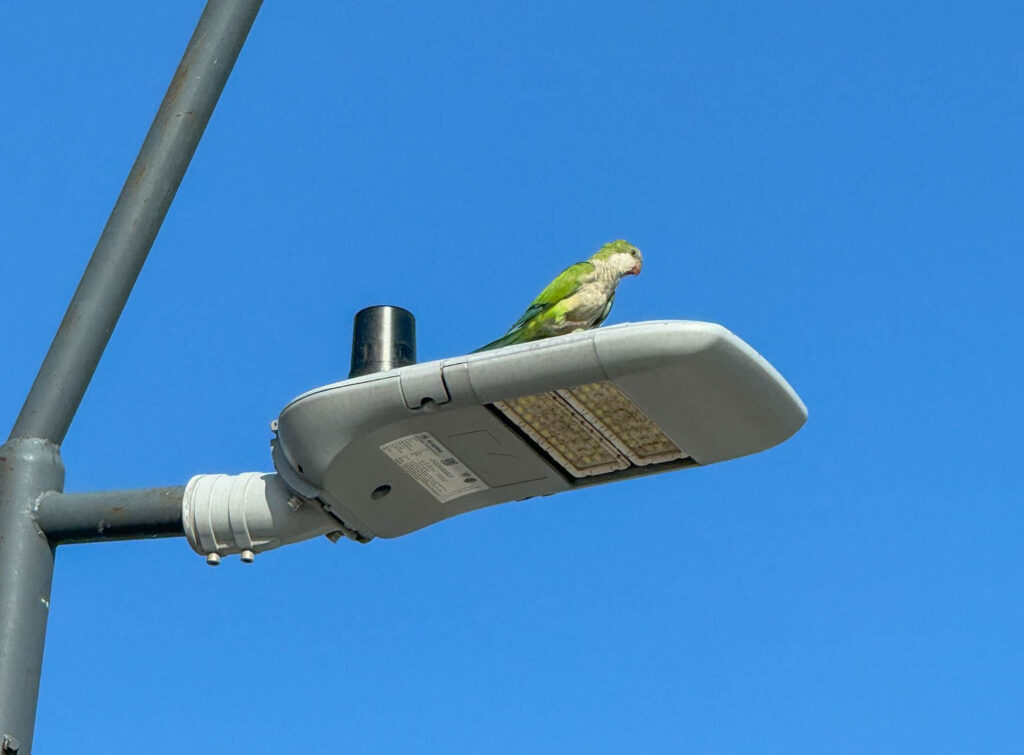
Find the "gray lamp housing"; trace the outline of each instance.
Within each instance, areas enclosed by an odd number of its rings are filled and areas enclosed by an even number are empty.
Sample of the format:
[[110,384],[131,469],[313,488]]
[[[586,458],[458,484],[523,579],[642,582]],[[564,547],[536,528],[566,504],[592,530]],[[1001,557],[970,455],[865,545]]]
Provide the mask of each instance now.
[[[717,324],[683,321],[658,321],[614,326],[361,376],[312,390],[291,401],[278,416],[273,450],[274,465],[287,487],[302,498],[319,503],[345,533],[358,540],[403,535],[455,515],[499,503],[566,491],[575,487],[727,460],[765,450],[792,436],[807,419],[806,407],[790,386],[768,362],[734,334]],[[654,445],[670,452],[643,456]]]

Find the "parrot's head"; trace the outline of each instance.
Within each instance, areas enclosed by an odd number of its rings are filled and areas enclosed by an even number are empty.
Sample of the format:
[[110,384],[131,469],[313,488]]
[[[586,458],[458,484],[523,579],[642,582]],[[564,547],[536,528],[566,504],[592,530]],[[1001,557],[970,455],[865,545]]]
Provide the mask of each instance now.
[[643,261],[642,254],[638,248],[623,240],[617,240],[606,244],[590,258],[590,262],[599,263],[611,267],[619,276],[632,275],[638,275],[642,269]]

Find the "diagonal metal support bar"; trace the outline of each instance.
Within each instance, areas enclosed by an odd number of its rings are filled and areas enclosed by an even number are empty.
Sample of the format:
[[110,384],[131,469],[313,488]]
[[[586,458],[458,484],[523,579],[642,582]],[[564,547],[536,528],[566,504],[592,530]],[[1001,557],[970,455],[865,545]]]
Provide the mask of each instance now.
[[172,201],[261,4],[261,0],[210,0],[204,11],[64,317],[11,432],[11,437],[40,437],[60,446]]
[[[31,752],[56,544],[41,531],[34,516],[39,499],[63,490],[64,474],[59,449],[74,416],[259,9],[262,0],[209,0],[19,415],[7,443],[0,447],[0,751],[25,755]],[[150,526],[171,532],[176,523],[165,521],[171,514],[162,510],[150,524],[129,523],[127,527]],[[97,504],[96,500],[80,499],[86,506]]]

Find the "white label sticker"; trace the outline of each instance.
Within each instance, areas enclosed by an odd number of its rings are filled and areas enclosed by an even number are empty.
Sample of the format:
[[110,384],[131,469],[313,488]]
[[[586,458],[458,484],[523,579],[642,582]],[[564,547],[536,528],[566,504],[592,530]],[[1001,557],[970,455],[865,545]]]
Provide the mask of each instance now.
[[380,449],[440,502],[445,503],[470,493],[489,489],[487,485],[441,443],[429,433],[424,432],[403,437],[382,445]]

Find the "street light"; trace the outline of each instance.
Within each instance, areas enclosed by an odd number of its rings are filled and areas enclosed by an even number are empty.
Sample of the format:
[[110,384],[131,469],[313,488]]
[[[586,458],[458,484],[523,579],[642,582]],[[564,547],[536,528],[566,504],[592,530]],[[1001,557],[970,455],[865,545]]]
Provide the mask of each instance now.
[[[703,322],[661,321],[614,326],[490,351],[370,373],[309,391],[287,404],[274,424],[273,459],[278,475],[199,475],[190,481],[183,498],[183,522],[190,544],[213,564],[232,552],[251,562],[257,552],[320,534],[366,542],[375,537],[397,537],[459,514],[500,503],[550,495],[579,487],[714,463],[762,451],[792,436],[806,420],[806,409],[788,383],[754,350],[722,326]],[[373,351],[399,354],[384,337]],[[404,332],[405,351],[415,354],[415,345]]]
[[807,417],[802,402],[770,365],[735,336],[717,325],[668,321],[620,326],[417,365],[411,319],[392,307],[368,313],[375,337],[355,341],[351,379],[306,393],[285,406],[274,426],[273,458],[277,473],[195,476],[185,487],[65,494],[60,447],[260,7],[260,0],[209,0],[6,443],[0,446],[0,755],[31,751],[55,549],[67,543],[183,535],[212,564],[231,552],[250,562],[256,553],[319,534],[360,540],[401,535],[460,513],[499,503],[640,475],[712,463],[766,449],[795,433]]

